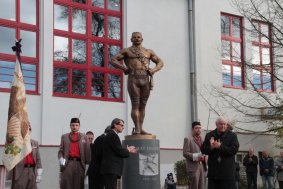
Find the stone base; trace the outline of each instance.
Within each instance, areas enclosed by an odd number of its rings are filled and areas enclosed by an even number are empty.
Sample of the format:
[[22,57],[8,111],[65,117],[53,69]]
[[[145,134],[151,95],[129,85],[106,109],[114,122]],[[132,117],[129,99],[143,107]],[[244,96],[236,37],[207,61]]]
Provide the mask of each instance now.
[[125,138],[125,140],[155,140],[156,139],[156,135],[126,135]]
[[159,140],[149,138],[145,139],[140,138],[140,136],[153,136],[151,135],[129,135],[130,139],[126,138],[123,142],[123,146],[135,146],[138,150],[138,154],[131,154],[130,157],[125,159],[125,164],[122,179],[122,189],[156,189],[160,188],[160,155]]

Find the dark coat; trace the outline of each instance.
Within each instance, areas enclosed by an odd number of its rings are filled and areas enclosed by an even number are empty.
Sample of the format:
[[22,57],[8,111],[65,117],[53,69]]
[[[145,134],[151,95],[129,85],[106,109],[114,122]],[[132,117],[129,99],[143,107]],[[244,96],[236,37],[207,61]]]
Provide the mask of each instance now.
[[[208,155],[208,173],[207,177],[211,179],[215,179],[222,180],[224,179],[235,180],[235,155],[237,152],[239,148],[239,143],[236,134],[230,131],[227,131],[220,136],[217,133],[216,129],[206,134],[206,136],[204,142],[201,148],[202,153]],[[219,149],[215,149],[211,150],[210,145],[210,140],[212,136],[216,140],[220,140],[222,144],[221,145]]]
[[123,166],[123,158],[125,158],[129,157],[129,151],[125,148],[123,148],[119,137],[112,129],[105,137],[103,143],[103,155],[101,169],[101,174],[114,174],[118,176],[122,176]]
[[91,146],[91,162],[88,171],[88,175],[94,174],[95,175],[99,175],[100,173],[101,164],[102,160],[103,146],[103,141],[105,137],[106,134],[103,133],[103,134],[97,137]]
[[[268,157],[266,158],[261,158],[259,163],[260,173],[261,176],[273,176],[274,174],[274,161],[272,157]],[[268,169],[268,171],[266,172],[263,170]]]
[[258,171],[257,167],[258,163],[258,157],[254,155],[250,158],[252,158],[252,161],[249,161],[249,157],[250,159],[249,155],[246,155],[243,160],[243,164],[246,168],[246,172],[251,173],[257,173]]

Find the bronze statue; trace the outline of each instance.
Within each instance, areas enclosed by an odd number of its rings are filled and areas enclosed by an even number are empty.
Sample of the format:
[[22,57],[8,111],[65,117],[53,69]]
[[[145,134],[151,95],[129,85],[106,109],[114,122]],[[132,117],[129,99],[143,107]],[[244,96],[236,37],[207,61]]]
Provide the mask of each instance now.
[[[130,97],[132,105],[131,116],[133,120],[135,127],[133,134],[151,135],[149,133],[145,132],[142,128],[143,123],[145,115],[145,107],[149,96],[153,86],[153,74],[158,71],[163,67],[163,62],[152,50],[144,48],[141,44],[143,40],[141,32],[133,32],[131,38],[132,46],[128,48],[123,49],[116,55],[112,58],[111,63],[116,68],[123,70],[125,75],[128,75],[128,90]],[[154,68],[149,68],[150,60],[156,64]],[[119,63],[120,60],[124,60],[124,64]]]

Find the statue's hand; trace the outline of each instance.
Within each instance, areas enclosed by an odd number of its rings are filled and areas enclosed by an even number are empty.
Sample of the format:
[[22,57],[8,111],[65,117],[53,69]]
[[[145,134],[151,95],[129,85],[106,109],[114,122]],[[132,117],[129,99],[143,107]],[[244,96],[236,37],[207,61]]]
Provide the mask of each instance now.
[[151,76],[156,72],[152,71],[154,70],[150,68],[147,70],[147,73]]
[[127,75],[131,72],[130,71],[129,69],[125,69],[124,72],[125,75]]

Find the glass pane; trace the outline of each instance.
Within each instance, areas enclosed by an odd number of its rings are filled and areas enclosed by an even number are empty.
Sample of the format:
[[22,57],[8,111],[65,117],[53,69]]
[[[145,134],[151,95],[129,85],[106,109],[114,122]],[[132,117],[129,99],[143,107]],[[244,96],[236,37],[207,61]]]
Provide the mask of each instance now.
[[233,86],[240,87],[242,86],[242,78],[241,67],[235,67],[234,65],[233,70]]
[[85,41],[81,40],[72,40],[72,62],[78,64],[86,64],[86,46]]
[[16,36],[15,29],[0,26],[0,53],[14,54],[14,53],[11,48],[15,43]]
[[229,35],[230,33],[230,24],[229,17],[227,16],[221,15],[221,31],[222,35]]
[[20,36],[22,37],[20,37],[22,40],[22,54],[23,56],[36,57],[36,32],[32,32],[23,30],[21,30]]
[[272,90],[271,85],[271,74],[269,73],[263,73],[263,89],[266,90]]
[[226,65],[222,65],[223,82],[224,85],[231,85],[231,66]]
[[233,37],[237,37],[240,38],[240,19],[238,18],[232,18],[232,35]]
[[54,8],[54,28],[57,29],[61,30],[68,31],[68,20],[69,16],[68,11],[68,7],[62,6],[60,5],[56,5],[55,3]]
[[120,11],[120,0],[108,0],[108,9],[118,11]]
[[261,24],[261,30],[262,36],[261,34],[262,38],[261,36],[261,42],[268,43],[269,43],[269,29],[268,25],[264,24]]
[[261,79],[260,72],[256,70],[253,70],[253,84],[256,89],[262,89],[261,84]]
[[56,36],[54,36],[54,60],[59,61],[67,61],[69,60],[68,51],[68,38]]
[[77,9],[73,9],[72,20],[72,30],[73,32],[78,33],[85,34],[86,32],[86,12],[82,10]]
[[36,25],[36,0],[21,0],[20,7],[20,21],[26,23]]
[[259,24],[256,22],[252,22],[252,26],[253,24],[251,31],[251,33],[252,41],[259,42]]
[[72,0],[75,2],[79,3],[86,4],[86,0]]
[[120,18],[109,16],[108,19],[108,38],[114,39],[118,39],[116,40],[120,39]]
[[97,97],[103,97],[105,96],[104,91],[104,74],[102,73],[92,73],[92,80],[91,91],[92,89],[91,95]]
[[109,46],[108,53],[108,61],[109,59],[108,66],[110,68],[114,68],[110,62],[113,56],[119,53],[121,48],[118,46]]
[[257,46],[252,46],[252,64],[259,65],[260,63],[260,53],[259,55],[260,51],[259,53],[259,47]]
[[53,92],[56,93],[62,93],[67,94],[68,92],[68,69],[62,68],[54,68],[54,74],[53,72],[54,76],[53,87]]
[[103,67],[104,65],[104,45],[100,43],[92,43],[92,65],[97,66]]
[[36,65],[34,64],[22,64],[22,68],[24,79],[26,90],[35,91],[36,89]]
[[270,49],[268,48],[262,48],[262,64],[265,65],[270,65]]
[[15,9],[15,4],[16,0],[0,0],[0,18],[8,20],[14,21],[16,20],[15,11],[16,7]]
[[221,43],[222,41],[221,46],[222,46],[221,51],[222,60],[230,60],[230,42],[228,41],[222,40]]
[[85,71],[77,70],[73,70],[72,73],[72,94],[79,95],[86,95],[86,73]]
[[111,98],[120,98],[121,86],[121,76],[109,74],[108,77],[108,97]]
[[104,15],[103,15],[96,13],[92,13],[92,35],[99,37],[103,37],[105,33],[104,28]]
[[241,61],[241,44],[239,43],[232,42],[232,51],[233,49],[232,61],[242,62]]
[[104,8],[104,0],[92,0],[92,5],[97,7]]
[[14,67],[15,63],[13,62],[4,61],[0,61],[0,88],[9,88],[11,87],[12,79],[13,81]]
[[[13,80],[14,75],[14,69],[15,63],[13,62],[4,61],[0,61],[0,88],[11,88],[11,84]],[[36,65],[34,64],[28,64],[22,63],[22,68],[24,79],[25,86],[26,90],[35,91],[36,89]]]

